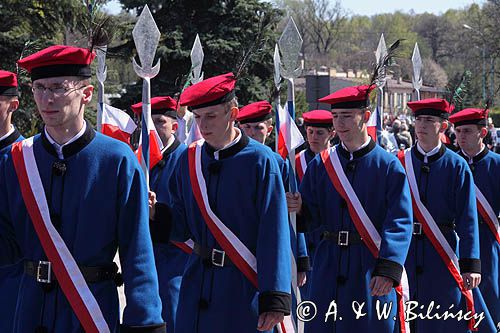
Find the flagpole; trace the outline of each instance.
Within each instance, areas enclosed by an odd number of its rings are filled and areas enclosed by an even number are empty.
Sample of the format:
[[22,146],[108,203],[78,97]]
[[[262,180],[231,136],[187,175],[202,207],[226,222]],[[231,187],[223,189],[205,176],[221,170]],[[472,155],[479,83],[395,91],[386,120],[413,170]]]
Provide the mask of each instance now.
[[[280,69],[281,76],[288,82],[287,86],[287,101],[288,111],[291,117],[291,121],[287,125],[287,137],[285,141],[291,143],[291,122],[295,120],[294,85],[294,79],[300,74],[301,70],[299,60],[299,56],[302,46],[303,40],[292,17],[291,16],[278,42],[279,48],[283,57]],[[292,250],[292,289],[295,296],[296,305],[300,304],[301,297],[297,282],[297,273],[296,258],[294,258]],[[297,242],[296,219],[296,212],[289,213],[290,222],[293,232],[292,238]],[[291,148],[288,157],[291,164],[292,172],[292,176],[295,177],[296,168],[295,161],[295,148]],[[292,313],[293,323],[297,332],[302,333],[304,330],[304,323],[296,318],[296,315]],[[296,181],[289,181],[290,192],[297,193]],[[297,243],[294,247],[297,248]]]
[[274,83],[277,91],[274,103],[275,113],[275,152],[278,153],[279,149],[279,130],[280,126],[279,115],[279,109],[281,105],[280,98],[281,77],[280,68],[281,63],[280,60],[279,49],[278,44],[275,44],[275,48],[273,60],[274,62]]
[[160,32],[147,5],[145,5],[133,30],[132,34],[137,51],[142,67],[138,65],[134,57],[133,62],[134,72],[143,79],[142,100],[142,114],[141,129],[142,151],[142,158],[141,165],[144,172],[149,191],[149,133],[151,129],[149,128],[151,116],[151,96],[150,79],[155,77],[160,72],[160,61],[153,67],[152,67],[156,51],[160,37]]
[[107,72],[107,67],[105,62],[106,58],[107,46],[107,45],[97,48],[96,52],[97,56],[97,73],[96,71],[98,82],[98,94],[97,113],[97,117],[96,122],[98,132],[102,132],[102,120],[104,104],[104,81],[106,80]]

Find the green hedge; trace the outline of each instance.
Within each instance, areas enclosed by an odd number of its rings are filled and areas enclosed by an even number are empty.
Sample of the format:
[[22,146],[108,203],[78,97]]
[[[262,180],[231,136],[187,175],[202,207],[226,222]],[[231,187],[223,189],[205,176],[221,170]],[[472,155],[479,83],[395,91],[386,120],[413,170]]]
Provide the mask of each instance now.
[[500,108],[498,107],[494,107],[496,108],[491,109],[489,116],[490,117],[491,117],[496,128],[500,127]]

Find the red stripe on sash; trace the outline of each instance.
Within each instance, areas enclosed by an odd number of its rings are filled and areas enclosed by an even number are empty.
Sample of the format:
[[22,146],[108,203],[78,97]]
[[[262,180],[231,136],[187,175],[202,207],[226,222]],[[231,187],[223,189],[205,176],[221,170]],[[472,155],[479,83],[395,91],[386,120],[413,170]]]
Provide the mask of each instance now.
[[300,153],[296,155],[295,160],[297,175],[299,179],[301,182],[304,175],[304,170],[302,169],[302,165],[300,159]]
[[192,248],[187,245],[187,244],[183,242],[171,241],[171,243],[172,243],[184,252],[188,254],[191,254],[193,250]]
[[[410,185],[410,189],[412,200],[412,206],[417,219],[422,225],[425,234],[442,259],[445,265],[457,284],[461,293],[465,296],[467,309],[472,315],[475,314],[473,297],[471,292],[466,289],[461,275],[457,268],[431,229],[427,220],[425,219],[423,214],[416,202],[414,193]],[[397,156],[400,161],[407,172],[405,160],[405,151],[400,151]],[[472,317],[468,324],[470,330],[477,331],[477,328],[474,328],[475,323],[475,319]],[[410,153],[408,149],[408,153]]]
[[478,210],[481,216],[486,223],[493,234],[498,243],[500,243],[500,234],[494,222],[494,221],[491,220],[490,216],[487,212],[486,208],[485,208],[482,203],[478,198],[477,200],[477,204]]
[[17,142],[12,145],[12,156],[15,169],[26,208],[31,219],[35,230],[45,253],[48,259],[52,264],[52,268],[59,284],[72,308],[86,332],[99,332],[95,323],[70,277],[64,265],[56,247],[52,240],[44,223],[35,198],[30,186],[22,151],[22,142]]

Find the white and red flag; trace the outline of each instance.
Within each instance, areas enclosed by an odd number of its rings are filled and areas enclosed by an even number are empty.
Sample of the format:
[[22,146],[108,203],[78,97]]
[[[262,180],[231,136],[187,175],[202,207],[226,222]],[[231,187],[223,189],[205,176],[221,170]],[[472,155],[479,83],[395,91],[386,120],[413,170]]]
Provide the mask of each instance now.
[[284,159],[288,156],[289,152],[293,150],[301,145],[305,142],[303,137],[300,131],[296,125],[288,111],[288,106],[283,107],[279,106],[277,115],[278,119],[279,126],[278,143],[278,152]]

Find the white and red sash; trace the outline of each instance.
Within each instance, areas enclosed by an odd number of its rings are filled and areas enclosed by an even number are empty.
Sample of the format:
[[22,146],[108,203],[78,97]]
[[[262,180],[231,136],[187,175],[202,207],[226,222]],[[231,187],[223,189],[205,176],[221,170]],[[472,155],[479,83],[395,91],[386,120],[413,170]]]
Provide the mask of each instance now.
[[[254,255],[245,245],[215,214],[210,207],[206,185],[202,170],[201,161],[201,150],[205,140],[201,139],[191,144],[188,149],[188,157],[189,171],[192,189],[195,200],[203,218],[213,236],[234,264],[251,283],[256,288],[258,288],[257,269],[257,260]],[[286,316],[284,321],[279,325],[282,332],[293,332],[293,325],[290,316]]]
[[[336,147],[322,151],[320,154],[327,173],[334,187],[342,198],[346,201],[348,208],[349,214],[355,226],[363,241],[375,258],[378,259],[381,241],[381,237],[377,230],[364,209],[355,192],[347,178],[338,157],[338,153]],[[410,333],[409,323],[405,321],[404,305],[409,299],[409,288],[407,275],[403,266],[401,284],[395,288],[398,302],[398,315],[401,325],[400,331],[403,333]]]
[[295,159],[296,163],[296,168],[299,181],[302,181],[302,179],[306,171],[307,167],[307,162],[305,154],[305,152],[307,151],[303,150],[297,154],[296,155]]
[[498,243],[500,243],[500,229],[499,220],[490,204],[477,186],[475,187],[476,191],[477,207],[481,216],[488,226],[492,232]]
[[184,242],[172,241],[170,242],[180,249],[187,254],[191,254],[193,250],[194,246],[194,241],[193,243],[192,239],[190,239]]
[[51,222],[49,210],[44,190],[33,151],[33,137],[13,144],[11,148],[14,166],[18,179],[23,199],[27,210],[43,249],[48,259],[52,264],[52,269],[63,292],[80,322],[86,332],[106,332],[110,331],[97,302],[90,290],[75,260],[61,237]]
[[[412,206],[417,219],[422,225],[425,234],[442,259],[447,268],[459,287],[459,289],[466,299],[467,310],[471,311],[471,315],[475,314],[473,296],[472,291],[466,289],[459,268],[459,259],[449,244],[430,213],[421,201],[412,162],[411,150],[407,148],[404,152],[397,154],[406,171],[412,197]],[[475,321],[473,317],[469,322],[469,329],[475,331],[474,327]]]

